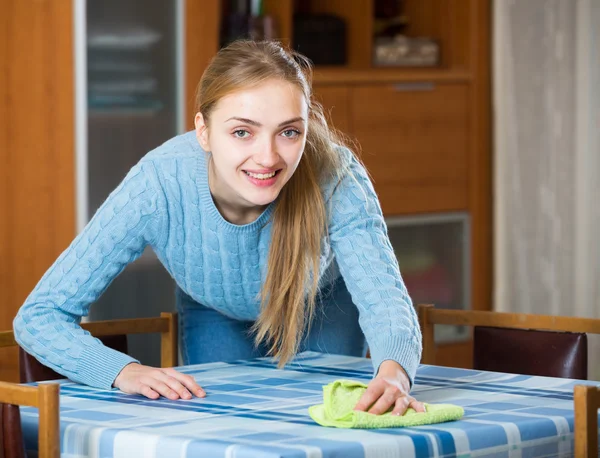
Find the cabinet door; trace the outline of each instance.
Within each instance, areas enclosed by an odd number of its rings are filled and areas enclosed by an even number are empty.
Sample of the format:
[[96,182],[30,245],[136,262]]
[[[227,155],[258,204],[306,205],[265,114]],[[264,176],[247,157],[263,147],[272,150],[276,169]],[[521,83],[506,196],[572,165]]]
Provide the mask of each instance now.
[[[183,80],[177,58],[183,38],[182,31],[178,26],[183,20],[180,0],[105,0],[101,2],[87,1],[87,43],[86,55],[79,56],[78,64],[84,65],[87,78],[87,152],[83,162],[87,164],[87,213],[82,214],[85,224],[127,173],[146,153],[183,130],[183,99],[181,87]],[[173,280],[149,247],[143,255],[129,266],[115,279],[90,310],[90,320],[102,320],[156,316],[165,311],[175,311]],[[160,340],[159,335],[136,335],[128,337],[129,354],[147,365],[159,366]]]
[[[402,277],[414,305],[423,304],[434,304],[436,308],[463,310],[471,310],[470,295],[471,286],[470,249],[470,231],[469,216],[465,211],[455,213],[438,213],[429,215],[392,217],[386,218],[389,238],[398,261]],[[469,328],[462,326],[453,326],[435,325],[435,343],[452,343],[463,342],[469,338]]]
[[398,214],[466,210],[468,205],[467,146],[468,128],[467,105],[467,85],[461,84],[406,83],[386,85],[368,85],[352,89],[350,110],[353,133],[362,146],[362,158],[371,174],[384,211],[387,215]]
[[349,92],[349,88],[345,86],[322,86],[320,87],[315,87],[314,94],[314,98],[323,105],[324,111],[327,118],[331,125],[345,134],[350,135]]

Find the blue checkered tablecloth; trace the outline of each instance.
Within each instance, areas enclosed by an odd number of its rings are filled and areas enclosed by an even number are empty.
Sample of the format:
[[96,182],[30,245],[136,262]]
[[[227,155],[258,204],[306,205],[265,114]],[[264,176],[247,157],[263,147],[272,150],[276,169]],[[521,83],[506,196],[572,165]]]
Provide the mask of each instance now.
[[[411,428],[368,430],[350,430],[321,427],[312,421],[307,412],[308,407],[322,402],[322,386],[339,378],[368,382],[372,374],[371,361],[367,359],[307,352],[301,354],[284,370],[278,370],[270,359],[257,359],[232,363],[216,363],[178,368],[183,372],[192,375],[207,391],[207,398],[187,401],[150,400],[140,396],[100,390],[61,380],[61,457],[144,457],[208,457],[247,458],[304,457],[369,458],[477,456],[511,457],[516,456],[571,456],[573,448],[573,386],[582,381],[495,373],[423,365],[419,368],[413,393],[419,400],[431,403],[451,403],[465,407],[465,416],[461,421]],[[37,409],[22,408],[22,422],[28,450],[37,448]]]

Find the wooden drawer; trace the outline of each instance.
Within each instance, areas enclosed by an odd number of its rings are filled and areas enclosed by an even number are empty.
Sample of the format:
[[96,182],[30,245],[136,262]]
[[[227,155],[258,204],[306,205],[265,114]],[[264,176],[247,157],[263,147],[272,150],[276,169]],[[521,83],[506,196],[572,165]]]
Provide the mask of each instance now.
[[358,86],[352,89],[350,110],[353,132],[362,147],[362,158],[372,177],[385,215],[462,210],[467,209],[468,176],[467,161],[468,121],[467,110],[468,87],[464,84],[405,83],[401,84]]
[[350,89],[345,86],[316,86],[314,89],[314,98],[323,105],[324,111],[328,121],[331,125],[345,134],[350,136],[350,117],[349,105]]

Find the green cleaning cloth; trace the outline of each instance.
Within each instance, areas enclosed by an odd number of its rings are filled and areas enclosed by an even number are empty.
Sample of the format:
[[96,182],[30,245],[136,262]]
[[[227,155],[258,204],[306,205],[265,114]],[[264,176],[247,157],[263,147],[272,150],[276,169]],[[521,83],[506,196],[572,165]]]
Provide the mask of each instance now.
[[311,406],[308,412],[315,422],[323,426],[343,428],[364,428],[407,427],[425,425],[457,420],[463,416],[464,412],[463,407],[447,404],[425,404],[426,413],[418,413],[410,407],[403,416],[392,415],[391,411],[380,415],[373,414],[366,412],[353,410],[368,386],[360,382],[344,380],[338,380],[323,387],[323,404]]

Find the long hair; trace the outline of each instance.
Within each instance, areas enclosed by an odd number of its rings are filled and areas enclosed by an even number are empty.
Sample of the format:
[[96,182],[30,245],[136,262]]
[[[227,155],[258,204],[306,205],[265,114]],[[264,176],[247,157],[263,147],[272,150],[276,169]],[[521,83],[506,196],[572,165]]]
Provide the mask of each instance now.
[[279,79],[298,87],[302,92],[308,104],[307,138],[304,153],[295,172],[283,188],[278,197],[272,219],[272,229],[266,277],[261,290],[261,312],[253,327],[256,345],[265,342],[270,354],[278,359],[280,368],[296,354],[305,331],[309,329],[314,312],[319,276],[319,265],[322,241],[327,235],[327,211],[321,187],[324,180],[338,180],[341,176],[341,162],[336,146],[342,143],[341,136],[329,127],[320,104],[312,99],[312,68],[310,62],[300,54],[284,48],[277,42],[239,40],[220,50],[207,67],[198,85],[196,99],[196,113],[200,112],[208,123],[210,114],[221,98],[233,92],[256,86],[270,79]]

